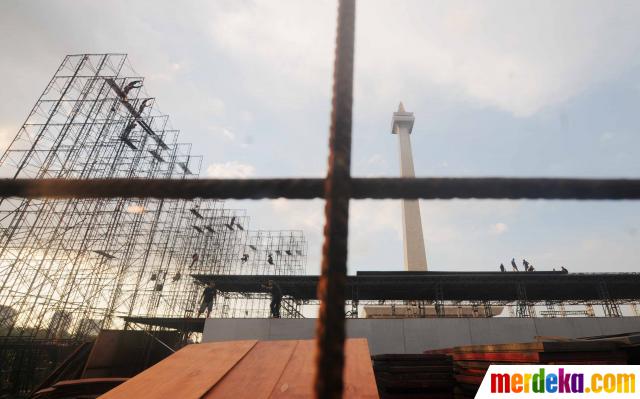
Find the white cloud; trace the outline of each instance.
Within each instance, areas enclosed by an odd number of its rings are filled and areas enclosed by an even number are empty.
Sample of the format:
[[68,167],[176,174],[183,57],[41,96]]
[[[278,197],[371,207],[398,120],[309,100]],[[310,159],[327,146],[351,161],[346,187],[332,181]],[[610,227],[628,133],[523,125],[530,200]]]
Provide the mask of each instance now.
[[[452,1],[441,4],[421,1],[390,2],[368,1],[358,3],[356,51],[356,94],[367,98],[358,100],[358,104],[402,98],[422,96],[426,90],[440,87],[452,97],[460,96],[484,106],[496,107],[519,116],[530,116],[542,108],[560,103],[590,87],[621,72],[640,48],[640,9],[634,1],[621,3],[614,7],[602,1],[529,2],[474,1]],[[257,96],[295,96],[295,90],[314,88],[327,96],[334,42],[335,4],[327,1],[294,1],[286,3],[261,0],[218,7],[212,10],[211,36],[213,41],[231,56],[260,67],[263,73],[246,77]]]
[[506,233],[508,230],[508,225],[504,223],[500,222],[490,225],[490,229],[489,229],[492,234],[500,235]]
[[[627,3],[628,7],[612,7],[599,1],[563,2],[459,2],[453,1],[438,7],[425,2],[388,3],[384,4],[360,3],[359,34],[357,62],[360,71],[368,77],[410,91],[412,85],[419,90],[434,84],[446,87],[450,93],[458,93],[482,104],[496,107],[520,116],[529,116],[544,107],[560,103],[590,86],[612,76],[628,66],[628,62],[634,55],[630,48],[638,48],[640,26],[634,22],[640,15],[640,8]],[[395,21],[390,24],[383,21]]]
[[360,200],[351,202],[350,211],[350,222],[353,227],[352,233],[356,234],[367,233],[367,235],[374,232],[387,231],[394,231],[400,238],[402,225],[400,201],[384,201]]
[[219,117],[223,115],[225,111],[225,104],[223,100],[215,97],[206,96],[204,100],[200,102],[200,108],[204,114],[210,116]]
[[386,164],[386,160],[379,154],[374,154],[367,160],[367,164],[369,165],[373,165]]
[[615,136],[613,132],[606,131],[608,132],[604,132],[600,137],[600,141],[603,142],[607,142],[612,140],[616,137]]
[[207,168],[207,176],[214,178],[247,178],[253,176],[255,172],[255,167],[252,165],[235,161],[231,161],[223,163],[216,163],[210,164]]
[[168,82],[173,81],[176,77],[184,68],[184,63],[170,62],[164,62],[158,66],[156,72],[149,74],[147,79]]
[[[335,4],[331,1],[302,1],[276,2],[259,0],[248,2],[230,2],[223,5],[216,5],[211,11],[210,35],[212,42],[239,63],[238,73],[242,74],[242,79],[236,83],[244,86],[252,94],[273,106],[288,106],[299,107],[307,100],[312,98],[308,91],[328,95],[330,91],[330,81],[333,62],[333,48],[335,24]],[[254,70],[261,70],[258,75]]]
[[211,126],[210,125],[209,130],[215,135],[221,136],[230,141],[235,141],[236,137],[237,137],[235,133],[229,129],[225,127],[217,126]]
[[7,126],[0,126],[0,153],[5,151],[11,143],[16,134],[19,129]]
[[[324,215],[321,206],[310,205],[303,201],[294,201],[283,198],[281,198],[270,201],[271,210],[278,215],[278,220],[282,225],[286,225],[288,229],[301,229],[307,231],[313,229],[321,229],[324,224]],[[281,219],[286,216],[286,220]]]

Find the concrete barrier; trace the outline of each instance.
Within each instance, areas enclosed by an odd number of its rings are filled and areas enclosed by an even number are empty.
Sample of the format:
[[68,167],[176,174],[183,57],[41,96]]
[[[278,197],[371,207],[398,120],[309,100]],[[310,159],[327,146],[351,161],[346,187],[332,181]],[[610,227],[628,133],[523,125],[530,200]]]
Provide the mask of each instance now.
[[[347,319],[347,336],[351,338],[363,337],[368,339],[371,354],[394,353],[417,353],[431,349],[438,349],[462,345],[516,343],[535,341],[535,336],[559,336],[573,338],[600,335],[619,334],[640,331],[640,317],[606,318],[448,318],[374,319]],[[208,342],[250,339],[267,340],[290,339],[309,339],[314,337],[316,319],[211,319],[206,320],[203,336],[203,342]]]

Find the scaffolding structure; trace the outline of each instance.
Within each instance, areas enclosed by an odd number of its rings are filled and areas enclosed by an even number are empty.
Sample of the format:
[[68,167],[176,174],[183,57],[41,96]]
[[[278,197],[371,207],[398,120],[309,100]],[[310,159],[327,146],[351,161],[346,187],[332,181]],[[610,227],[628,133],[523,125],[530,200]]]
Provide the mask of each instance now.
[[[19,361],[30,356],[16,350],[34,349],[38,344],[69,346],[69,341],[80,342],[96,334],[100,329],[126,327],[120,316],[195,317],[202,287],[190,277],[192,273],[235,274],[257,274],[264,270],[285,274],[304,274],[306,265],[306,241],[301,231],[255,232],[249,231],[249,219],[244,210],[229,209],[219,200],[126,199],[37,199],[3,198],[0,203],[0,389],[17,382],[16,370],[27,369],[32,360]],[[7,178],[68,178],[193,179],[199,175],[203,157],[192,154],[192,144],[180,142],[179,131],[173,128],[167,115],[160,112],[154,99],[144,90],[144,79],[133,70],[125,54],[83,54],[66,56],[0,160],[0,173]],[[217,316],[267,315],[268,305],[262,297],[218,301]],[[294,255],[288,257],[273,255],[273,262],[267,262],[267,251],[291,250]],[[247,262],[240,260],[252,245],[263,251]]]

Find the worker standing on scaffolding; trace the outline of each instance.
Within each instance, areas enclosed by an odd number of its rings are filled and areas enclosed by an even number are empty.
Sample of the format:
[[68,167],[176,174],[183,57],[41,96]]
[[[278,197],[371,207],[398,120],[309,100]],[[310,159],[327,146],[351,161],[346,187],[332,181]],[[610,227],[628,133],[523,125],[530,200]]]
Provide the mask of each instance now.
[[215,282],[211,281],[206,286],[203,292],[202,297],[202,301],[198,313],[198,318],[205,310],[207,311],[206,315],[207,319],[209,317],[216,299],[217,293],[217,289],[215,285]]
[[269,290],[271,294],[271,299],[270,308],[271,316],[274,318],[280,318],[280,310],[282,297],[282,293],[279,285],[272,280],[268,280],[267,284],[262,286]]

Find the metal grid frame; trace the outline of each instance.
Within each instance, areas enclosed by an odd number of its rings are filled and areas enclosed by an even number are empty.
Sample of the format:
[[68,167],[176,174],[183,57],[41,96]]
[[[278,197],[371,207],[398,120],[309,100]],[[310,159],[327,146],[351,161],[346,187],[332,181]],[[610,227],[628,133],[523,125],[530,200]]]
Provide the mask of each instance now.
[[[190,277],[192,273],[257,273],[261,268],[241,264],[240,257],[249,239],[262,232],[252,231],[245,210],[228,208],[223,201],[215,199],[145,198],[21,198],[4,196],[0,198],[0,365],[0,389],[23,394],[37,381],[40,374],[60,360],[55,351],[40,349],[57,345],[63,349],[94,337],[103,328],[141,328],[122,319],[129,316],[164,317],[196,317],[202,287]],[[13,181],[59,179],[98,179],[119,178],[141,182],[147,179],[189,180],[199,176],[203,157],[192,154],[192,144],[180,142],[180,132],[172,127],[168,116],[159,110],[155,100],[144,90],[144,80],[129,65],[126,54],[78,54],[65,57],[0,160],[1,171]],[[272,231],[272,237],[290,237],[288,244],[305,250],[287,260],[278,258],[273,262],[280,274],[304,274],[306,266],[306,241],[301,231]],[[239,316],[266,313],[269,303],[249,297],[226,304],[228,311]],[[295,307],[284,316],[301,317]]]

